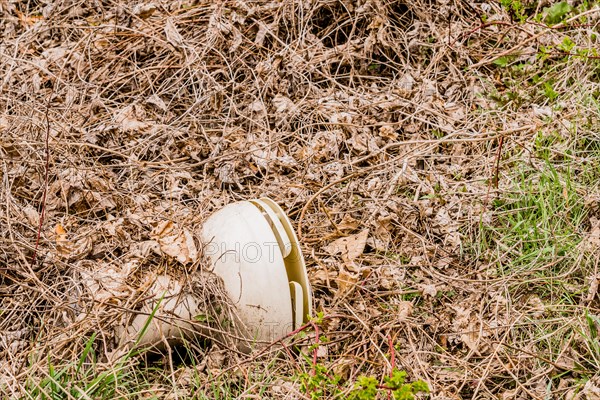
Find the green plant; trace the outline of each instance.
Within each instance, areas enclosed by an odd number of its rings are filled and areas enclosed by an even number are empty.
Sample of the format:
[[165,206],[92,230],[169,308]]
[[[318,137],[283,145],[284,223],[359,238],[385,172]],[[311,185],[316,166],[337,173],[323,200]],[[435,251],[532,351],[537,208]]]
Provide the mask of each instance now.
[[[406,372],[398,369],[394,368],[390,376],[384,377],[382,386],[376,377],[362,375],[357,378],[347,399],[350,400],[373,400],[377,397],[378,393],[391,393],[395,400],[413,400],[416,393],[429,393],[429,387],[424,381],[420,380],[406,384]],[[325,366],[321,364],[316,364],[311,372],[307,372],[300,374],[300,391],[305,394],[309,395],[311,399],[334,398],[341,398],[344,394],[340,376],[331,374]]]
[[569,52],[574,48],[576,44],[568,36],[566,36],[558,47],[561,50],[568,53]]
[[[48,368],[44,378],[40,380],[32,377],[27,380],[26,385],[28,398],[45,400],[64,399],[116,398],[124,398],[119,393],[127,393],[133,380],[131,376],[131,371],[127,362],[131,355],[125,355],[114,368],[98,373],[96,365],[96,358],[93,347],[96,337],[95,333],[87,341],[77,363],[75,364],[69,363],[58,368],[48,356]],[[140,388],[140,383],[136,381],[136,386]]]
[[501,57],[500,57],[493,62],[493,64],[499,67],[504,68],[508,66],[515,58],[514,56],[503,56]]
[[526,19],[525,11],[525,7],[520,0],[501,0],[500,2],[503,7],[507,10],[512,19],[522,21]]
[[311,318],[311,322],[317,325],[323,324],[322,323],[324,319],[324,313],[323,311],[319,311],[317,312],[316,312],[314,317]]
[[558,94],[554,89],[553,85],[551,81],[547,81],[543,83],[544,87],[544,94],[548,99],[552,101],[555,100],[558,96]]
[[[309,395],[311,399],[334,398],[342,394],[340,384],[341,376],[331,375],[325,366],[317,363],[313,367],[311,372],[304,372],[299,375],[300,381],[300,391],[305,394]],[[304,356],[307,363],[311,363],[308,357]]]
[[162,296],[150,314],[131,349],[121,357],[111,369],[99,372],[96,363],[96,356],[94,350],[94,346],[96,339],[96,333],[92,334],[87,340],[77,363],[67,363],[58,367],[49,355],[47,359],[48,370],[41,380],[32,377],[26,382],[27,391],[29,398],[48,400],[68,398],[80,399],[99,398],[126,398],[120,392],[127,393],[135,390],[129,390],[130,386],[139,389],[145,385],[146,381],[139,382],[136,377],[136,371],[130,363],[131,359],[141,353],[144,349],[138,349],[137,345],[148,329],[153,318],[158,310],[163,298]]
[[[341,399],[351,386],[347,400],[374,400],[380,392],[392,393],[394,400],[413,400],[416,393],[429,393],[428,385],[424,381],[420,380],[410,383],[406,383],[406,372],[393,368],[391,374],[383,378],[383,385],[376,377],[363,375],[358,376],[354,383],[350,382],[344,382],[341,376],[320,363],[315,363],[316,359],[302,353],[307,369],[298,375],[300,383],[300,391],[315,400],[324,398]],[[323,343],[328,343],[328,338],[322,335],[317,342],[308,348],[309,354],[317,349]],[[323,316],[318,314],[314,321],[319,319],[322,323]]]
[[378,380],[374,377],[360,376],[357,380],[354,389],[348,398],[350,400],[371,400],[375,399],[379,391],[389,391],[395,400],[410,400],[414,399],[414,395],[418,393],[429,393],[429,387],[424,381],[420,380],[410,383],[406,383],[406,372],[396,369],[394,369],[389,377],[384,377],[384,383],[382,386],[378,385]]
[[545,20],[548,24],[556,24],[562,22],[567,14],[573,9],[567,2],[563,1],[554,4],[550,7],[544,8]]
[[[537,291],[540,296],[554,296],[554,293],[564,293],[564,280],[552,278],[558,276],[573,265],[577,256],[576,248],[581,239],[580,226],[586,215],[582,200],[576,189],[569,169],[565,167],[556,169],[550,160],[551,152],[544,148],[544,140],[539,140],[536,152],[546,159],[537,170],[523,169],[514,189],[503,197],[492,202],[496,219],[494,225],[487,227],[487,237],[494,243],[489,243],[490,247],[496,246],[499,252],[506,254],[505,261],[498,265],[498,273],[502,275],[520,274],[520,279],[515,288],[519,287]],[[546,282],[546,284],[533,286],[527,282]],[[564,299],[569,302],[573,300]]]

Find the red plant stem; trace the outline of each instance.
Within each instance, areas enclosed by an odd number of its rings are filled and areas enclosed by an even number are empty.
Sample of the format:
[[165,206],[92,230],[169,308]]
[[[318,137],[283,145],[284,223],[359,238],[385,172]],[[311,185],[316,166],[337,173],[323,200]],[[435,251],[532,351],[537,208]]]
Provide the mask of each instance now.
[[[586,55],[563,51],[552,51],[550,52],[545,52],[546,55],[551,56],[562,56],[579,57],[582,59],[600,59],[600,56]],[[506,56],[515,56],[536,55],[542,53],[538,51],[530,51],[528,52],[520,52],[512,54],[506,54]]]
[[[393,376],[393,372],[395,368],[395,349],[394,347],[392,338],[390,334],[388,334],[388,341],[390,352],[390,359],[391,369],[389,374],[390,378]],[[388,400],[391,399],[391,391],[388,391],[387,396]]]
[[579,54],[570,52],[562,51],[555,51],[549,54],[552,54],[565,56],[580,57],[586,59],[600,59],[600,56],[596,56]]
[[[457,41],[462,39],[467,36],[471,35],[477,31],[495,25],[506,25],[514,28],[515,24],[504,21],[492,21],[490,22],[483,23],[476,27],[470,30],[459,35],[450,45],[451,48]],[[589,27],[594,26],[591,24],[584,24],[562,25],[557,25],[556,27],[534,22],[529,20],[527,23],[544,28],[557,30],[558,29],[570,28]]]
[[312,375],[315,376],[316,374],[317,357],[319,341],[319,329],[317,325],[313,323],[312,322],[313,327],[315,330],[315,347],[313,351],[313,366]]
[[389,346],[390,350],[390,361],[391,367],[390,376],[391,378],[393,374],[393,370],[395,369],[395,349],[393,343],[393,339],[392,341],[391,335],[388,335]]
[[499,141],[498,150],[496,158],[496,164],[494,180],[494,184],[496,189],[498,189],[499,181],[499,170],[501,155],[503,145],[504,137],[505,136],[500,136]]
[[279,343],[285,351],[292,363],[296,364],[296,362],[293,355],[286,344],[282,341],[284,340],[280,340]]
[[313,325],[312,322],[310,322],[301,326],[293,331],[289,333],[284,337],[278,341],[278,342],[289,337],[291,337],[305,330]]

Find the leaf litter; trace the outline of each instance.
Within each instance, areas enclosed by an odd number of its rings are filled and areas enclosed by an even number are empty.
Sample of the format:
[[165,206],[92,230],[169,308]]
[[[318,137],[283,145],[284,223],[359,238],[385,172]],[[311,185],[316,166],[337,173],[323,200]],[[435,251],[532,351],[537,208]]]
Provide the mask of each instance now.
[[[435,398],[544,398],[546,386],[571,398],[594,398],[599,384],[592,377],[576,391],[578,377],[593,368],[581,359],[590,343],[562,342],[554,363],[577,363],[583,371],[555,382],[546,344],[527,339],[540,325],[558,333],[569,324],[587,332],[591,324],[571,317],[568,324],[556,325],[554,310],[534,294],[508,291],[518,278],[537,282],[534,274],[522,276],[504,270],[515,249],[498,246],[480,252],[473,244],[497,222],[493,201],[511,193],[507,168],[502,170],[498,189],[488,184],[495,174],[499,136],[505,137],[504,154],[522,154],[527,163],[536,163],[533,134],[555,132],[567,137],[577,118],[540,101],[515,108],[498,106],[494,93],[505,91],[489,59],[526,40],[523,51],[562,42],[561,30],[529,23],[528,30],[512,29],[512,16],[497,3],[321,1],[89,3],[0,1],[0,241],[0,372],[0,393],[18,398],[24,391],[22,369],[34,350],[42,354],[29,374],[43,374],[49,360],[76,361],[94,332],[104,337],[94,344],[100,365],[107,369],[118,348],[113,332],[133,311],[141,309],[153,278],[165,272],[182,280],[194,291],[203,285],[192,277],[207,269],[196,235],[204,217],[233,201],[268,195],[284,206],[300,230],[318,310],[324,312],[323,331],[331,343],[318,350],[319,361],[350,382],[360,374],[389,375],[389,360],[384,357],[394,351],[396,364],[413,378],[427,381]],[[265,357],[258,354],[246,360],[225,346],[215,344],[195,371],[184,365],[181,375],[259,372]],[[278,355],[278,382],[260,395],[275,398],[299,396],[295,375],[300,359],[288,353]],[[586,260],[598,254],[597,187],[585,188],[590,218],[578,249]],[[598,270],[574,271],[582,286],[571,291],[593,314],[598,312]],[[156,392],[174,395],[181,391],[168,379],[152,383]],[[598,110],[575,108],[591,124],[599,123]],[[311,346],[311,335],[288,340],[301,346]],[[591,38],[571,27],[571,36],[586,44]],[[598,13],[588,13],[586,25],[598,24]],[[586,93],[592,83],[584,81],[576,93]],[[578,76],[592,67],[580,60]],[[492,23],[481,25],[482,11]]]

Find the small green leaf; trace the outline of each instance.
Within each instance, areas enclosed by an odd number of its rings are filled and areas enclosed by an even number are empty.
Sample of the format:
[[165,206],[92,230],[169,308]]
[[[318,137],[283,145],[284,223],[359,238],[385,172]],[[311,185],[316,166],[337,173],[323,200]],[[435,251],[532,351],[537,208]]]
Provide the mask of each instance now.
[[543,8],[546,15],[546,22],[550,24],[556,24],[561,22],[565,17],[572,9],[572,8],[567,2],[564,1],[557,3],[548,8]]
[[316,315],[312,318],[312,322],[313,322],[318,325],[321,324],[322,324],[324,317],[324,312],[322,311],[320,311],[316,313]]
[[551,83],[549,82],[544,82],[544,93],[546,97],[551,100],[555,100],[558,96],[558,94],[554,89]]
[[349,400],[374,400],[377,395],[377,386],[378,382],[376,378],[364,376],[360,376],[357,380],[354,390],[349,396]]
[[400,388],[404,383],[407,375],[405,371],[394,369],[392,373],[391,377],[387,377],[383,380],[387,385],[394,389]]
[[506,67],[509,65],[510,61],[509,57],[505,56],[504,56],[495,60],[493,63],[498,66],[502,68]]
[[511,15],[511,18],[514,17],[522,22],[526,20],[525,9],[523,3],[519,0],[501,0],[501,3]]
[[411,385],[403,385],[403,386],[393,392],[394,399],[397,400],[413,400],[414,398],[412,387]]
[[208,315],[200,314],[201,315],[196,315],[194,318],[194,320],[205,323],[208,322],[214,322],[214,319]]
[[429,389],[428,384],[421,380],[418,380],[412,384],[413,388],[413,391],[416,393],[420,392],[429,393],[430,390]]
[[597,316],[595,319],[594,316],[589,314],[589,312],[586,312],[586,318],[590,330],[590,334],[591,338],[595,340],[598,336],[598,329],[596,325]]
[[560,49],[566,52],[570,52],[575,46],[575,44],[568,36],[564,38],[562,42],[558,47]]

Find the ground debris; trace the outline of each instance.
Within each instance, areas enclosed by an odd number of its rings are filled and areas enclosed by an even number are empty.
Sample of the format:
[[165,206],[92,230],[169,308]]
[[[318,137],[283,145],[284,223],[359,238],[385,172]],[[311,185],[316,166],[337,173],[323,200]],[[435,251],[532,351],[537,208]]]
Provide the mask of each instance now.
[[[303,391],[299,376],[314,377],[319,366],[341,379],[336,387],[348,394],[361,374],[385,378],[395,367],[429,383],[433,398],[598,398],[597,358],[600,213],[597,174],[599,116],[595,35],[600,13],[586,2],[561,2],[547,7],[534,2],[364,1],[219,1],[29,2],[0,0],[0,372],[0,397],[19,398],[38,389],[27,382],[45,382],[51,366],[68,368],[83,381],[64,385],[91,392],[51,393],[57,396],[108,398],[123,394],[84,384],[86,377],[135,364],[115,342],[113,329],[143,307],[152,278],[165,273],[182,280],[189,290],[202,290],[206,267],[197,234],[203,218],[231,201],[271,196],[292,216],[304,251],[319,313],[310,327],[264,352],[244,358],[223,344],[193,344],[194,367],[160,364],[166,372],[144,387],[127,387],[128,393],[154,393],[167,398],[208,395],[226,397],[295,398],[317,396]],[[91,337],[93,353],[80,363]]]

